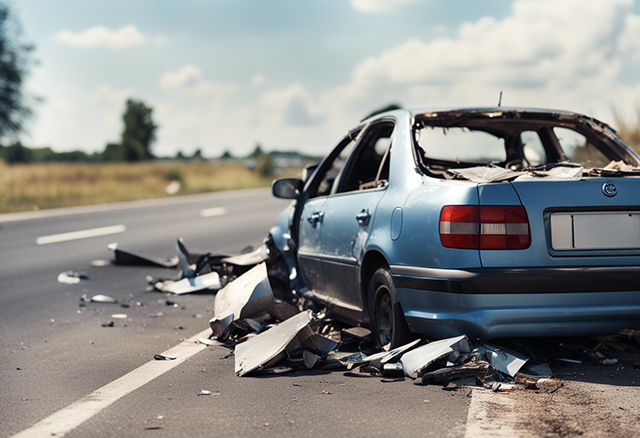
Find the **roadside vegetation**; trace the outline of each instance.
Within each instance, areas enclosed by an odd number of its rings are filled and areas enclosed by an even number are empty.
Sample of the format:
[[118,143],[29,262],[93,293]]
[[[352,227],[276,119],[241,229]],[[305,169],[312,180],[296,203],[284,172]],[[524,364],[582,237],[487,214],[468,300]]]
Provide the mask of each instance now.
[[[9,165],[0,161],[0,213],[14,212],[142,199],[164,197],[168,196],[176,190],[175,195],[179,195],[224,190],[269,186],[274,176],[262,175],[258,169],[251,169],[240,162],[176,162],[170,161],[130,163],[51,163],[17,164]],[[288,168],[285,174],[297,174],[300,168]]]

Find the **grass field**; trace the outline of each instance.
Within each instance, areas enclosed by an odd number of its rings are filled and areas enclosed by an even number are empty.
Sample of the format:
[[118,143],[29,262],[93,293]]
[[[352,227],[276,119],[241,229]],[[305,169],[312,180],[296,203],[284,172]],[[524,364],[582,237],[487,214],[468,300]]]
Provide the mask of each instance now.
[[[8,165],[0,160],[0,213],[14,212],[152,198],[169,196],[165,189],[173,181],[178,181],[181,185],[177,195],[235,189],[269,186],[273,178],[262,177],[255,171],[247,169],[240,163],[178,162],[150,162],[129,164],[119,163],[48,163]],[[298,170],[290,170],[294,175]]]

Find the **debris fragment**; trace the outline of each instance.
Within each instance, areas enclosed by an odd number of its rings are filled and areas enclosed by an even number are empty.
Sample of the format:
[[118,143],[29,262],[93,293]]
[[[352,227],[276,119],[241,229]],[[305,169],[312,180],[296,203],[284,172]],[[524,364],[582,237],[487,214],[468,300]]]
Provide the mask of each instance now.
[[499,347],[494,345],[481,343],[472,350],[472,354],[476,354],[487,359],[486,360],[498,370],[513,377],[527,361],[529,359],[520,354],[502,347]]
[[177,258],[173,258],[168,260],[155,260],[120,249],[117,243],[111,243],[106,247],[114,252],[114,263],[118,265],[125,265],[157,267],[168,268],[174,268],[177,266],[178,262]]
[[235,373],[241,377],[253,371],[270,367],[282,359],[298,345],[302,345],[312,337],[313,333],[309,326],[311,319],[311,311],[305,311],[254,337],[236,346],[235,353]]
[[115,325],[113,321],[109,321],[111,322],[101,324],[101,327],[114,327],[114,325]]
[[127,319],[127,314],[113,314],[112,313],[111,318],[116,319]]
[[[117,303],[117,300],[109,296],[99,294],[92,296],[89,300],[89,302],[100,303]],[[83,295],[82,299],[86,302],[86,295]]]
[[210,325],[214,334],[219,338],[224,339],[228,333],[227,329],[232,322],[244,318],[249,318],[259,316],[265,313],[274,305],[275,301],[268,278],[266,264],[261,263],[245,273],[219,291],[216,295],[214,303],[214,316],[210,321]]
[[266,245],[261,245],[260,247],[250,252],[245,253],[240,255],[223,258],[222,262],[239,266],[253,266],[261,263],[267,260],[269,256],[268,249]]
[[155,360],[174,360],[178,358],[175,356],[159,354],[155,354],[154,357]]
[[82,273],[71,271],[67,271],[59,274],[57,278],[58,282],[65,284],[79,284],[81,279],[88,279],[87,275]]
[[221,283],[219,275],[217,272],[212,272],[198,276],[189,277],[176,281],[171,281],[157,282],[154,286],[162,291],[175,294],[177,295],[202,291],[207,290],[219,290],[221,287]]
[[370,330],[366,328],[362,327],[352,327],[350,328],[346,328],[340,331],[342,342],[348,342],[349,340],[366,341],[371,340],[371,336],[372,334]]
[[109,261],[100,259],[96,259],[98,260],[93,260],[90,264],[91,266],[98,267],[102,267],[107,266],[111,263]]
[[470,353],[470,346],[466,335],[440,340],[432,342],[402,355],[400,362],[402,363],[404,371],[407,376],[415,378],[430,365],[437,360],[447,356],[451,353],[455,351],[466,354]]

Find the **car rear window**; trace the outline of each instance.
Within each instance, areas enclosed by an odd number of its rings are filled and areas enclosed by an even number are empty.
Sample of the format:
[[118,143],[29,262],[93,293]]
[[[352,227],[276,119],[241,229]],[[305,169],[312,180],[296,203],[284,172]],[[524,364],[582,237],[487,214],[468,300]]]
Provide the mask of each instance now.
[[439,127],[427,126],[416,132],[416,139],[419,146],[423,149],[425,157],[439,160],[484,162],[500,162],[506,159],[505,140],[482,130],[474,130],[464,127]]
[[593,145],[589,142],[585,136],[571,129],[560,127],[554,127],[553,130],[566,157],[572,162],[579,163],[589,167],[605,167],[611,160],[608,158]]

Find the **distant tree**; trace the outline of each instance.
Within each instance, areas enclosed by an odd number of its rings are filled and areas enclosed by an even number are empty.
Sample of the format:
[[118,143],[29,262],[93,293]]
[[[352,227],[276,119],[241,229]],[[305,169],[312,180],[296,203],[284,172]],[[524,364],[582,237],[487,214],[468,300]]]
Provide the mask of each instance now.
[[176,155],[176,160],[184,160],[185,158],[185,157],[181,150],[179,150]]
[[261,146],[260,143],[257,143],[255,148],[253,152],[249,154],[247,158],[255,158],[253,159],[260,157],[264,155],[264,151],[263,151]]
[[371,117],[384,112],[389,111],[400,109],[402,109],[402,108],[399,104],[395,103],[392,103],[385,106],[375,110],[370,113],[361,120],[365,120]]
[[18,141],[9,146],[4,149],[3,153],[3,157],[6,162],[11,164],[16,163],[29,163],[34,161],[33,153],[30,148],[25,147]]
[[32,63],[30,55],[33,50],[33,46],[20,41],[21,33],[20,25],[11,13],[9,8],[5,3],[0,3],[0,137],[5,137],[16,134],[22,130],[24,120],[30,116],[32,112],[27,103],[23,88],[25,79]]
[[198,148],[194,153],[191,158],[194,160],[204,160],[204,158],[202,155],[202,149],[200,148]]
[[154,157],[151,151],[151,145],[155,140],[155,132],[157,128],[152,119],[152,108],[148,107],[141,101],[130,99],[126,101],[126,109],[123,117],[124,125],[124,130],[122,134],[121,144],[123,148],[125,161],[137,161],[153,159]]
[[220,155],[220,159],[224,160],[233,159],[233,156],[229,150],[225,150],[221,156]]
[[103,157],[103,161],[111,161],[109,162],[118,161],[125,161],[125,152],[123,146],[119,143],[108,143],[102,155]]
[[264,154],[256,159],[256,168],[259,174],[263,177],[269,177],[273,175],[274,171],[274,166],[273,161],[271,156],[267,154]]

